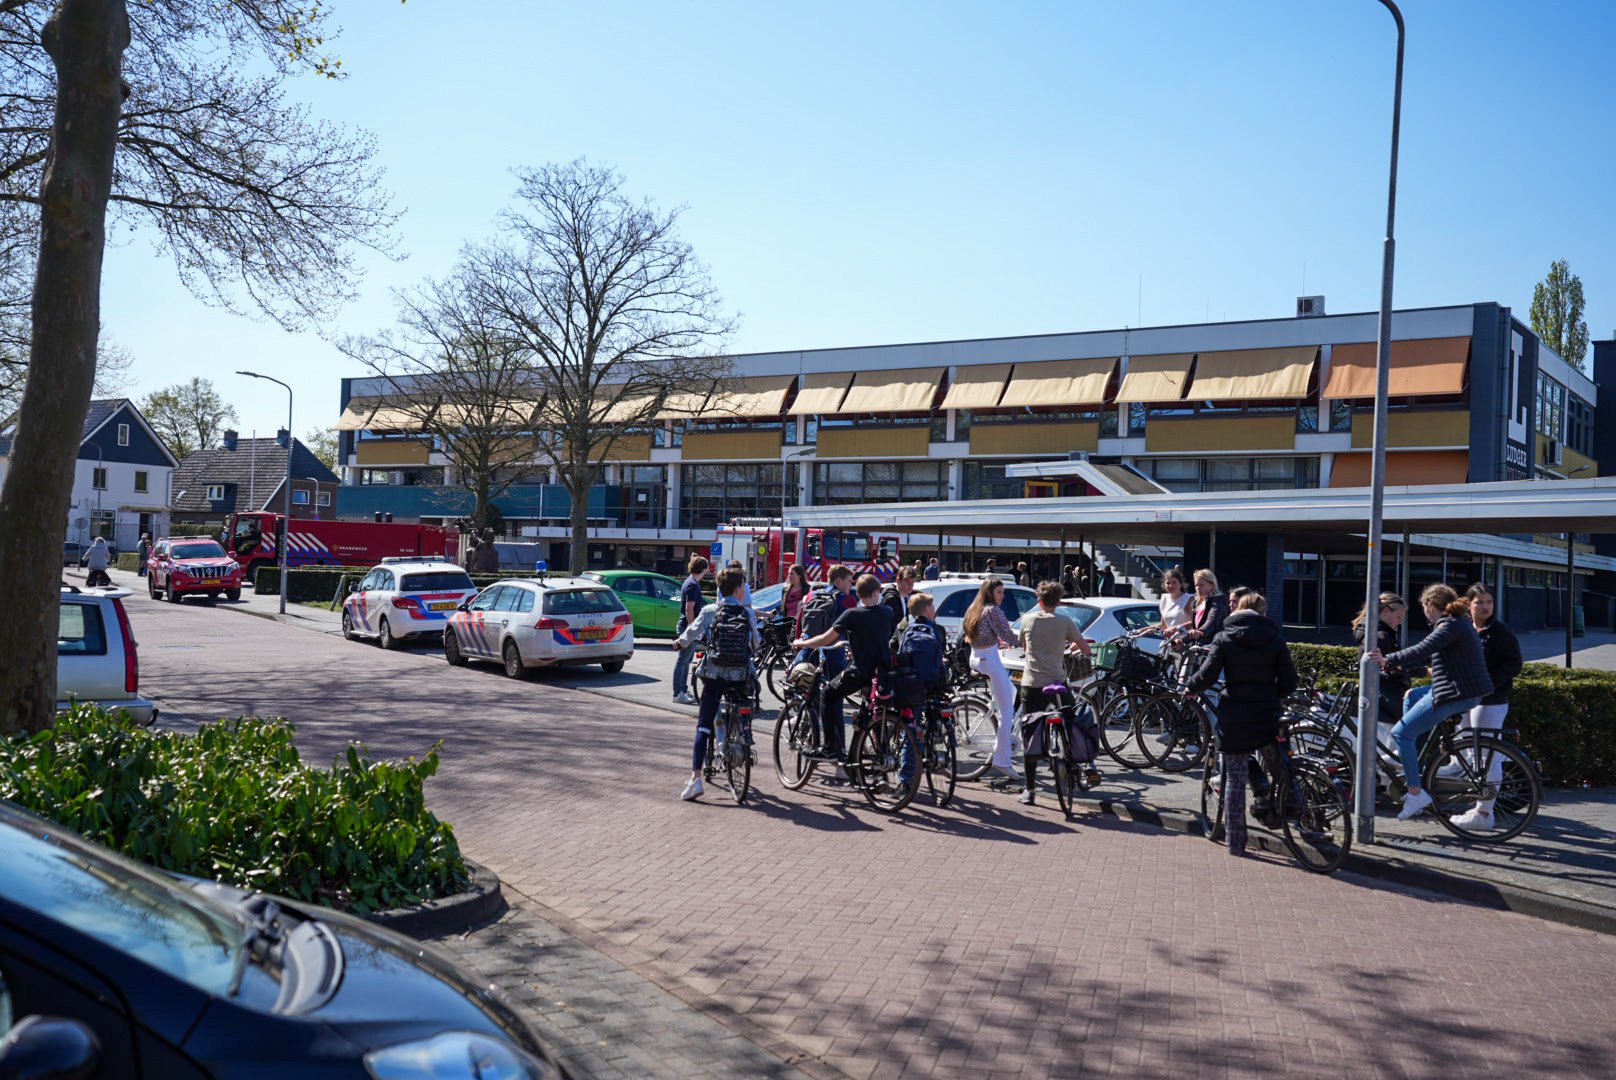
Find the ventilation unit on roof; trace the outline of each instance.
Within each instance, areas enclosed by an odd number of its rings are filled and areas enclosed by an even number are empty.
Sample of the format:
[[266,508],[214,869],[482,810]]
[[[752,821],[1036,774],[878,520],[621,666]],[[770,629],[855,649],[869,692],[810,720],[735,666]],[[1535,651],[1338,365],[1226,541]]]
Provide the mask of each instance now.
[[1325,297],[1321,295],[1309,296],[1298,297],[1296,301],[1296,317],[1304,317],[1321,316],[1325,314]]

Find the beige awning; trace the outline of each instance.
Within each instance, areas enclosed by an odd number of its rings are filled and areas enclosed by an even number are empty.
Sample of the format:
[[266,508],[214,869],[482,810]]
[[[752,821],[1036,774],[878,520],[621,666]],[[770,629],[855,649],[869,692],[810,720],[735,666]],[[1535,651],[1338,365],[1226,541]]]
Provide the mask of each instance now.
[[1307,397],[1319,350],[1315,344],[1309,346],[1199,353],[1194,378],[1187,397],[1195,401],[1294,400]]
[[1104,402],[1106,391],[1117,364],[1116,356],[1098,359],[1064,360],[1016,364],[1008,386],[999,407],[1080,406],[1098,406]]
[[1128,366],[1115,399],[1116,403],[1159,403],[1182,400],[1194,354],[1165,354],[1146,356],[1134,356],[1129,359]]
[[[1463,392],[1470,345],[1470,337],[1392,341],[1387,393],[1389,397],[1456,395]],[[1370,399],[1375,395],[1377,343],[1367,342],[1335,345],[1332,350],[1329,379],[1322,397],[1335,399]]]
[[992,364],[973,367],[962,366],[956,369],[956,377],[940,407],[944,410],[957,409],[991,409],[998,405],[1013,366],[1009,364]]
[[702,413],[709,396],[708,390],[686,391],[669,394],[654,419],[659,420],[683,420],[692,419]]
[[854,375],[850,372],[805,374],[797,399],[788,413],[793,416],[805,416],[837,413]]
[[541,416],[542,402],[533,400],[513,400],[494,407],[489,407],[479,403],[475,404],[446,403],[440,406],[435,418],[438,423],[450,426],[467,426],[501,428],[517,431],[526,430],[533,426],[537,417]]
[[641,420],[650,421],[652,417],[649,412],[656,395],[647,393],[626,393],[618,386],[600,387],[596,399],[605,407],[599,422],[610,424],[620,423],[631,420]]
[[747,377],[732,381],[726,388],[722,388],[713,394],[702,413],[704,419],[739,419],[761,417],[777,417],[784,411],[786,397],[796,379],[795,375]]
[[432,402],[424,401],[409,402],[396,398],[374,396],[352,398],[334,428],[341,430],[421,431],[434,414],[436,406]]
[[343,413],[333,427],[340,431],[365,430],[369,425],[370,418],[382,404],[385,399],[373,397],[355,397],[350,400]]
[[833,411],[838,415],[927,411],[931,409],[946,368],[938,367],[868,371],[858,372],[840,408]]

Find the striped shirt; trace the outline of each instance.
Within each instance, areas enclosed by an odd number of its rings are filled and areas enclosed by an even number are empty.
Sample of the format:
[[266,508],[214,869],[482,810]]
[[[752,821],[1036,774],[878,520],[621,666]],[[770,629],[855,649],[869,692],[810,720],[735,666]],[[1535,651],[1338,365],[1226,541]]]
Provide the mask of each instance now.
[[978,649],[988,649],[1003,645],[1016,646],[1018,642],[1003,611],[998,605],[990,604],[984,607],[978,624],[976,633],[971,642],[972,646]]

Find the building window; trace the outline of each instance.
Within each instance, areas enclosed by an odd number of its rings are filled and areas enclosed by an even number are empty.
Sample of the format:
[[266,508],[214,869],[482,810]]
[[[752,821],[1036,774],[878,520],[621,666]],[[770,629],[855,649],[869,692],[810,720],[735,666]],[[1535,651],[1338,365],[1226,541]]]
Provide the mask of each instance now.
[[117,445],[121,447],[128,447],[130,438],[130,425],[123,423],[117,424]]
[[149,489],[149,475],[148,471],[137,470],[134,474],[134,491],[138,493],[147,493]]
[[1550,439],[1563,442],[1563,424],[1566,405],[1566,387],[1539,370],[1537,378],[1537,391],[1535,407],[1536,430]]
[[686,528],[706,529],[740,517],[774,518],[780,515],[782,504],[782,463],[757,464],[708,464],[683,466],[680,509]]
[[310,498],[310,494],[307,490],[301,489],[294,489],[292,492],[292,505],[305,506],[309,505]]
[[1331,402],[1330,410],[1329,431],[1335,433],[1350,432],[1352,428],[1352,403],[1348,400],[1336,399]]
[[359,477],[358,481],[360,485],[388,485],[392,483],[392,475],[389,470],[371,469],[364,469],[359,471]]
[[1585,456],[1593,456],[1593,406],[1575,394],[1568,391],[1566,396],[1564,418],[1564,445],[1576,452]]
[[1128,436],[1139,436],[1145,434],[1147,418],[1147,406],[1143,403],[1134,402],[1128,404]]
[[1262,457],[1258,458],[1213,457],[1209,458],[1171,458],[1149,459],[1137,463],[1141,469],[1171,492],[1281,490],[1317,487],[1319,482],[1319,459],[1315,457]]
[[225,486],[221,484],[207,485],[207,497],[209,501],[223,501],[225,497]]
[[320,507],[329,507],[331,503],[332,492],[322,490],[317,493],[317,505]]
[[106,490],[108,486],[107,477],[107,471],[105,467],[96,467],[92,469],[92,487],[97,490]]
[[947,462],[930,460],[895,462],[823,462],[814,464],[814,505],[841,505],[877,502],[939,501],[948,498]]

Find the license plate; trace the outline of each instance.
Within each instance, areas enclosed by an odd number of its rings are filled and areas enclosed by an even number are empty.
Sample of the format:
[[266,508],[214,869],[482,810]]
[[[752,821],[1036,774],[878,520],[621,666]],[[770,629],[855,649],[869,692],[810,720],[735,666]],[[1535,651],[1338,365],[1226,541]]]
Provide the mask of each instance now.
[[430,610],[437,611],[442,611],[455,610],[459,605],[453,601],[443,601],[441,602],[434,602],[430,604]]
[[582,629],[578,631],[575,636],[580,641],[596,641],[601,640],[607,637],[609,633],[608,629],[602,628],[597,629]]

